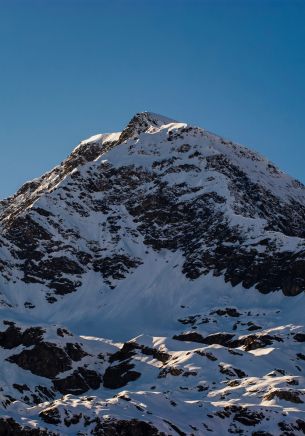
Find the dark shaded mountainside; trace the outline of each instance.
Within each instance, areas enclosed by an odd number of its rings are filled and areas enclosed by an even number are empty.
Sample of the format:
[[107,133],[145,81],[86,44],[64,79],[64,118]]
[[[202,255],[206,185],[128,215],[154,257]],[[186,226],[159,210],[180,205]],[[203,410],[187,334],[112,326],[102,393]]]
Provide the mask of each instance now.
[[305,187],[256,153],[199,128],[145,111],[134,116],[122,132],[98,135],[81,142],[64,162],[39,178],[27,183],[13,196],[0,202],[0,300],[3,324],[0,341],[3,365],[0,374],[0,434],[75,435],[204,435],[213,432],[263,435],[272,434],[305,434],[304,397],[305,340],[303,313],[305,282]]

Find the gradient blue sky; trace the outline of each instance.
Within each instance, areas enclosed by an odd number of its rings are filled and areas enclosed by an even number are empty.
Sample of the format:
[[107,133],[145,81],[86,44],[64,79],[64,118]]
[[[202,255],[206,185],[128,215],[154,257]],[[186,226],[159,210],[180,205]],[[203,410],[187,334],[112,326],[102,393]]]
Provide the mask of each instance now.
[[11,194],[25,181],[38,176],[61,161],[79,141],[96,133],[121,130],[135,112],[149,110],[201,126],[257,150],[295,177],[305,182],[305,0],[295,0],[120,0],[0,0],[0,199]]

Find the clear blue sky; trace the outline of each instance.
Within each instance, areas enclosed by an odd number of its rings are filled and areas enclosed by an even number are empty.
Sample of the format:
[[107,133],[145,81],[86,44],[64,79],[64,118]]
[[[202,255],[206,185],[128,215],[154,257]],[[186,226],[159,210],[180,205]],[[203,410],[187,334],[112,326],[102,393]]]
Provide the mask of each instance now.
[[201,126],[259,151],[292,175],[305,182],[305,0],[120,0],[0,0],[0,199],[11,194],[25,181],[38,176],[61,161],[79,141],[96,133],[121,130],[135,112],[149,110]]

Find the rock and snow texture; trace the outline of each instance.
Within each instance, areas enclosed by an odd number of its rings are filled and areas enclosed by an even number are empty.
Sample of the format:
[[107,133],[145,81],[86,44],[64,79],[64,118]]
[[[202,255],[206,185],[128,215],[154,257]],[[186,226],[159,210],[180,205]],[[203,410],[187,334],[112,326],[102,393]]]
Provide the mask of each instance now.
[[185,435],[228,434],[274,435],[305,434],[305,334],[304,315],[305,265],[305,187],[256,153],[199,128],[151,113],[141,113],[134,116],[122,132],[98,135],[81,142],[67,159],[48,173],[26,184],[13,196],[0,202],[0,306],[1,312],[0,341],[1,365],[0,378],[0,434],[66,435]]

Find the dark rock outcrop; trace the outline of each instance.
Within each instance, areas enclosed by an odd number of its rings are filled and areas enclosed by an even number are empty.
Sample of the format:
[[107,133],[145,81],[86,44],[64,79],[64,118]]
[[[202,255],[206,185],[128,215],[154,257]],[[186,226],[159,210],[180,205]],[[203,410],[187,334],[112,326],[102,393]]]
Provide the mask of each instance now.
[[71,360],[65,351],[53,344],[48,342],[44,342],[36,345],[31,350],[24,350],[19,354],[10,356],[7,360],[18,365],[18,366],[35,374],[44,377],[52,379],[60,373],[72,369]]
[[70,394],[79,395],[84,393],[91,389],[99,389],[102,379],[102,377],[95,371],[91,370],[81,367],[80,367],[70,375],[65,378],[61,379],[56,379],[52,381],[56,390],[63,394]]
[[20,345],[23,345],[27,347],[34,345],[36,345],[42,341],[44,330],[39,327],[33,327],[26,329],[23,331],[12,322],[8,321],[4,321],[4,324],[8,325],[7,329],[0,333],[0,346],[7,349],[11,349],[16,347]]
[[103,377],[103,387],[111,389],[117,389],[122,387],[128,384],[129,382],[137,380],[141,376],[140,372],[133,370],[135,365],[133,363],[129,363],[129,361],[125,361],[113,366],[109,366],[106,370]]

